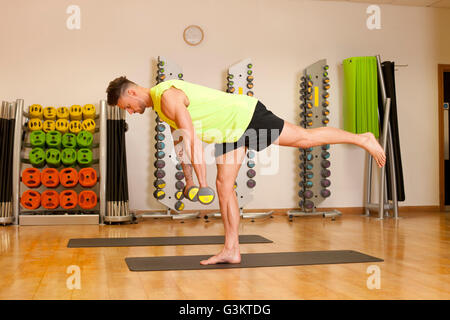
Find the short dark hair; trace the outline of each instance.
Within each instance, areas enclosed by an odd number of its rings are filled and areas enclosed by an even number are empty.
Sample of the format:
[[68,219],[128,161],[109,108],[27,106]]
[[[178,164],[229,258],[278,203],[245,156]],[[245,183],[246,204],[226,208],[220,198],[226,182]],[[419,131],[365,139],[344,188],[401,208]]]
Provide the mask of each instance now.
[[130,84],[135,84],[135,83],[129,80],[124,76],[122,76],[117,78],[110,82],[106,91],[107,93],[107,103],[112,106],[113,106],[117,105],[120,95],[127,89]]

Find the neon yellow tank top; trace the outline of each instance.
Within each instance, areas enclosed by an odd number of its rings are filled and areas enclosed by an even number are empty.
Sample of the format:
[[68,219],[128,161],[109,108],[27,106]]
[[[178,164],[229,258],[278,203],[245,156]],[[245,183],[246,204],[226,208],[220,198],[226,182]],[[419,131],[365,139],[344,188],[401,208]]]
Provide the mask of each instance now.
[[162,82],[150,89],[150,94],[153,101],[154,109],[162,120],[166,122],[173,128],[178,129],[176,123],[165,116],[161,110],[161,97],[164,91],[168,89],[172,86],[181,90],[187,95],[190,103],[187,108],[192,120],[197,137],[201,140],[208,143],[213,143],[236,142],[243,134],[247,128],[253,115],[258,99],[250,96],[227,93],[222,91],[184,81],[184,80],[175,79]]

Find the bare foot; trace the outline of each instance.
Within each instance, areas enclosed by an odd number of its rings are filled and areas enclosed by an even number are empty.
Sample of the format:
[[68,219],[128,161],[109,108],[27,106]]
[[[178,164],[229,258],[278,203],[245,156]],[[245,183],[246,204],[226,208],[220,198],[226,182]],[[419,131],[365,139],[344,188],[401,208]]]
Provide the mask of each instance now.
[[380,168],[384,166],[386,162],[386,157],[385,153],[383,149],[375,137],[372,132],[367,132],[359,135],[364,138],[362,145],[362,147],[370,153],[375,160],[376,160],[377,164]]
[[199,264],[206,265],[224,263],[229,263],[236,264],[241,262],[241,258],[239,250],[239,248],[231,249],[226,249],[224,248],[220,253],[206,260],[202,260]]

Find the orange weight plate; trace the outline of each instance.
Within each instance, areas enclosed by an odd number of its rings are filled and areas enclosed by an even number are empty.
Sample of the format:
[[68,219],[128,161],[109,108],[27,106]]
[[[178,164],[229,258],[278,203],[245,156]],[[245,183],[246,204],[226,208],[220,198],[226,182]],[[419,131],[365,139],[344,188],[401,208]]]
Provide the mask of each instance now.
[[46,168],[42,170],[41,177],[41,183],[45,186],[49,188],[53,188],[58,186],[59,184],[59,171],[53,168]]
[[84,187],[93,187],[97,182],[97,173],[95,169],[90,167],[88,168],[84,168],[79,171],[79,183]]
[[35,188],[40,186],[41,182],[41,171],[35,168],[28,168],[22,171],[22,181],[27,187],[31,188]]
[[60,179],[60,183],[65,187],[71,188],[76,186],[78,182],[78,172],[73,168],[65,168],[60,171],[59,177]]
[[38,208],[39,208],[41,201],[41,196],[39,192],[32,190],[27,190],[22,194],[21,201],[20,201],[23,207],[27,209],[34,210]]
[[59,193],[54,190],[45,190],[41,195],[41,204],[44,208],[49,209],[56,209],[59,205]]
[[97,196],[95,192],[90,190],[85,190],[81,192],[80,191],[78,203],[81,208],[86,210],[91,209],[95,207],[97,203]]
[[77,205],[78,198],[77,193],[73,190],[65,190],[60,193],[60,206],[64,209],[72,209],[76,207]]

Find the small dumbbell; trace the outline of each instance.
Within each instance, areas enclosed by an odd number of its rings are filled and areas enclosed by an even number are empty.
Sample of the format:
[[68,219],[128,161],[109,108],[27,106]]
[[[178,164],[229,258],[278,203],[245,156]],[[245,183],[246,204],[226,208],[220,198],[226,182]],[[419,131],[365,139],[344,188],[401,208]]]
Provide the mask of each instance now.
[[215,193],[213,189],[209,187],[203,187],[198,190],[198,201],[203,204],[206,205],[207,205],[213,202],[215,197]]
[[186,186],[183,190],[183,193],[187,199],[188,199],[193,202],[194,202],[198,200],[198,196],[199,188],[196,186],[190,186],[186,191]]

